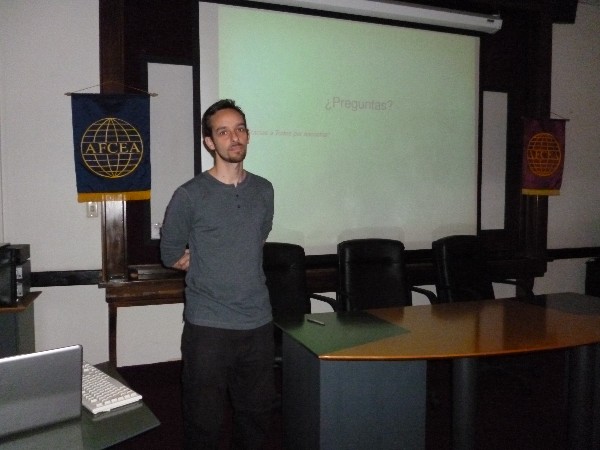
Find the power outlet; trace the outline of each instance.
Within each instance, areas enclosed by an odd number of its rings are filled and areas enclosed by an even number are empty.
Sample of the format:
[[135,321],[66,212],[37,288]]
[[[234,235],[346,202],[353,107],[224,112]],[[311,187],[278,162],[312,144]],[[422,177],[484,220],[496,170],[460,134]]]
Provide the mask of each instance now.
[[93,218],[98,217],[98,203],[96,202],[87,202],[86,207],[86,214],[88,218]]
[[162,223],[153,223],[151,229],[151,239],[155,240],[160,239],[161,235],[160,236],[161,231]]

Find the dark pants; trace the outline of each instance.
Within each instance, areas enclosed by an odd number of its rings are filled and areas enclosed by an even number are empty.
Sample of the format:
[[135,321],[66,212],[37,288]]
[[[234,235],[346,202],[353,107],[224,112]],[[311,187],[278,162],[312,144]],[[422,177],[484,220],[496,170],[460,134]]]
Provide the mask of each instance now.
[[236,449],[261,449],[270,425],[272,409],[275,394],[274,385],[273,362],[274,352],[273,327],[271,323],[253,330],[230,330],[198,326],[185,322],[182,336],[182,348],[183,370],[182,379],[183,397],[184,435],[185,449],[217,449],[219,444],[219,433],[223,420],[226,403],[229,395],[233,410],[233,426],[232,447]]

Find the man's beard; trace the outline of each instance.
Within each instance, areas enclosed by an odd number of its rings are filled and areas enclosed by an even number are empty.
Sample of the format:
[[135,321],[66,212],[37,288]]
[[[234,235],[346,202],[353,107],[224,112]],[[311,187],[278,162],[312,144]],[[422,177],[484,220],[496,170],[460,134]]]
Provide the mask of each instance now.
[[219,153],[219,155],[223,161],[231,163],[238,163],[244,161],[247,151],[245,148],[241,151],[236,151],[232,152],[228,151],[224,153],[226,154]]

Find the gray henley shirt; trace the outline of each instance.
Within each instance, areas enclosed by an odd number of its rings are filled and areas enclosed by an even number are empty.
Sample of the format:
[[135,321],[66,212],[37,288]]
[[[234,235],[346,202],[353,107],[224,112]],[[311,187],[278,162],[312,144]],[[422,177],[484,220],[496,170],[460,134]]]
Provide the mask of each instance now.
[[263,244],[271,230],[274,210],[274,197],[273,186],[268,180],[248,172],[245,179],[236,186],[222,183],[205,171],[178,188],[175,192],[167,208],[161,232],[161,257],[164,264],[169,268],[184,254],[185,248],[189,247],[191,257],[189,269],[186,275],[186,301],[184,311],[184,318],[192,324],[227,329],[254,329],[271,321],[271,309],[262,266],[262,256]]

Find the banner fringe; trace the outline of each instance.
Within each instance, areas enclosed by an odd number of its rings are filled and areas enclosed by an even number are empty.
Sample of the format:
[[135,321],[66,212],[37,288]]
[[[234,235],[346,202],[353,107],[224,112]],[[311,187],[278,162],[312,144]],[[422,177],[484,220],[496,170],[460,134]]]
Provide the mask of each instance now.
[[525,189],[525,188],[521,191],[523,195],[538,196],[553,196],[560,195],[560,191],[558,190],[533,189]]
[[135,191],[115,193],[78,193],[78,202],[81,203],[92,202],[115,201],[124,201],[147,200],[151,200],[151,190],[145,191]]

